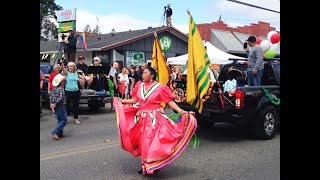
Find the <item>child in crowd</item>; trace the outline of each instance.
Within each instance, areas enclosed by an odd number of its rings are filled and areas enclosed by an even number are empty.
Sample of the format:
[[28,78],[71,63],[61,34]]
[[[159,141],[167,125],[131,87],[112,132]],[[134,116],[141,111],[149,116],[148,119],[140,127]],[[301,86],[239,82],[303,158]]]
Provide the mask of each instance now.
[[63,84],[66,77],[61,75],[62,74],[57,74],[54,78],[52,82],[52,84],[54,87],[54,88],[50,97],[50,107],[53,113],[55,113],[57,121],[58,121],[57,126],[52,133],[54,139],[58,140],[62,137],[64,137],[63,130],[67,122],[66,102],[66,98],[64,88],[63,90],[64,85],[65,84]]

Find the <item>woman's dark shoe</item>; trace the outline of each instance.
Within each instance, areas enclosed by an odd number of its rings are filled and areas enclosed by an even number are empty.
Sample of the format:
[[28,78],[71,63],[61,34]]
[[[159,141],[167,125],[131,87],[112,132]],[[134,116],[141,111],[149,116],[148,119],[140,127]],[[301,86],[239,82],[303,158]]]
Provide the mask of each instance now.
[[[155,174],[159,172],[161,170],[154,170],[152,174]],[[142,169],[137,172],[140,174],[142,174]],[[150,173],[150,175],[151,175],[151,174]]]

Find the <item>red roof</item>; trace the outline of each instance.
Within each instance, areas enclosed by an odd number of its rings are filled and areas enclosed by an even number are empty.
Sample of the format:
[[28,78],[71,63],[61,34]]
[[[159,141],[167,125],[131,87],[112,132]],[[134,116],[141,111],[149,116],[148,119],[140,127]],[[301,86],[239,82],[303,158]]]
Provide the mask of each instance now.
[[224,31],[237,32],[241,33],[254,35],[257,36],[261,36],[266,37],[269,32],[271,31],[275,31],[277,29],[273,27],[270,27],[270,24],[266,22],[258,21],[258,23],[257,24],[253,23],[251,25],[242,27],[235,27],[237,28],[230,27],[222,21],[218,21],[216,22],[200,24],[197,24],[197,26],[202,38],[202,40],[210,41],[211,36],[210,29],[222,30]]

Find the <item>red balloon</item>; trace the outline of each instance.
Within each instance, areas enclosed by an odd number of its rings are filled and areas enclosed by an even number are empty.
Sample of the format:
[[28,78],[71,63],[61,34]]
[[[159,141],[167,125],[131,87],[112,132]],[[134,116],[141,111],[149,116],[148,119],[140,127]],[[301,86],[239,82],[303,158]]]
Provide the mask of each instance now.
[[257,38],[256,41],[256,43],[260,45],[260,43],[263,41],[259,38]]
[[277,33],[273,35],[272,35],[270,39],[271,43],[275,44],[279,42],[280,40],[280,35],[281,34]]

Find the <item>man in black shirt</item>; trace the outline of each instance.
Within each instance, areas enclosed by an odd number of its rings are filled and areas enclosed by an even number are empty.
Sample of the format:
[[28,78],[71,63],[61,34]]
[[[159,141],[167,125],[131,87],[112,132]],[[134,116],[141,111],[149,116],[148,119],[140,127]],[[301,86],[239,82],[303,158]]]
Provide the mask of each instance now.
[[68,62],[75,62],[75,58],[76,48],[77,39],[74,35],[73,29],[69,29],[69,34],[68,38],[65,38],[64,40],[65,46],[65,50],[67,54],[67,58]]
[[173,13],[171,8],[170,5],[171,4],[168,4],[165,13],[166,11],[166,22],[167,26],[172,26],[172,21],[171,23],[172,19],[171,17]]
[[147,69],[145,68],[149,65],[147,63],[143,63],[141,66],[141,67],[136,73],[137,80],[135,83],[139,82],[138,81],[142,81],[142,76],[144,69]]
[[82,70],[85,74],[85,80],[79,78],[79,82],[82,90],[83,89],[85,88],[85,83],[87,83],[87,89],[89,89],[90,88],[93,81],[93,78],[89,76],[87,75],[89,74],[86,74],[88,67],[84,62],[85,61],[85,57],[83,56],[79,56],[78,59],[78,64],[76,65],[77,69],[78,69]]

